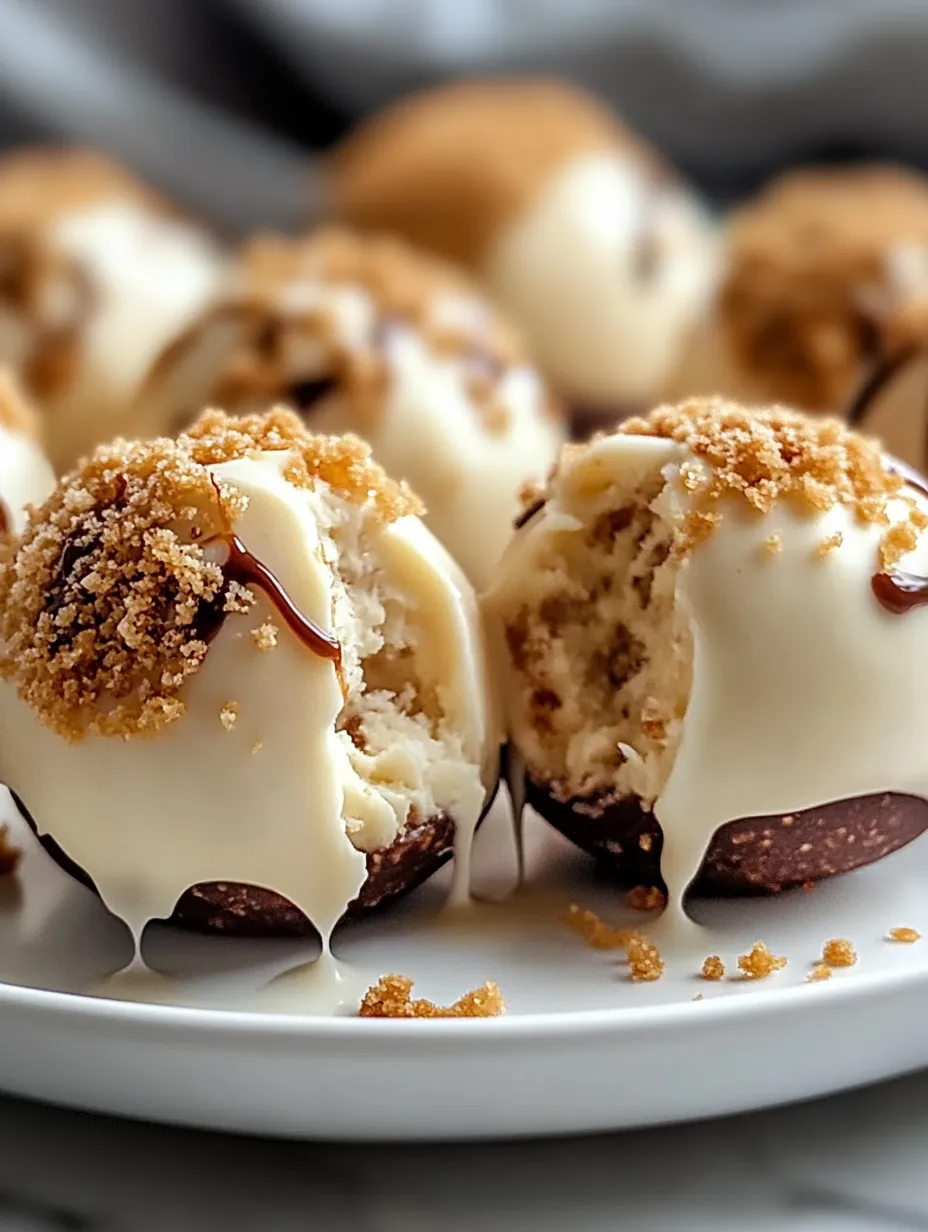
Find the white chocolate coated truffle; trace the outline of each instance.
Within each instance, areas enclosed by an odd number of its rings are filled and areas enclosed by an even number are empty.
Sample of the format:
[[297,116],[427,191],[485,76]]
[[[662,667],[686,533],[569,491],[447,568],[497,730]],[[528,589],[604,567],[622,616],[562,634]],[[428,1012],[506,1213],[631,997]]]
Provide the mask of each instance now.
[[[358,440],[309,436],[291,415],[280,412],[233,427],[219,414],[203,417],[194,438],[104,447],[37,512],[0,580],[4,597],[0,772],[36,822],[95,883],[105,903],[139,935],[148,919],[169,916],[182,893],[199,882],[231,882],[271,889],[299,908],[326,938],[366,879],[365,853],[384,850],[407,829],[443,816],[453,820],[462,861],[496,772],[497,730],[488,702],[476,600],[462,574],[415,517],[415,498],[385,477]],[[228,571],[234,552],[252,554],[272,581]]]
[[718,247],[715,225],[691,191],[661,161],[659,156],[594,99],[562,82],[524,79],[455,84],[415,96],[360,126],[336,152],[331,164],[334,210],[351,225],[393,232],[465,265],[482,281],[524,332],[537,361],[563,396],[608,420],[630,404],[654,398],[675,366],[686,335],[703,313],[715,285]]
[[327,230],[303,242],[261,238],[247,247],[214,308],[170,347],[155,366],[140,400],[139,420],[184,422],[194,407],[214,404],[233,414],[259,410],[277,401],[295,407],[313,429],[329,432],[356,431],[371,443],[376,458],[390,473],[407,479],[426,504],[425,520],[479,588],[510,537],[523,483],[544,478],[564,437],[564,426],[542,381],[496,313],[463,277],[395,242]]
[[928,496],[887,470],[874,446],[827,419],[809,420],[782,410],[748,413],[730,403],[709,400],[659,410],[623,431],[565,451],[542,508],[525,524],[502,559],[485,601],[510,734],[534,781],[547,785],[559,801],[636,798],[652,810],[665,835],[661,869],[677,909],[718,828],[737,819],[780,816],[839,800],[889,791],[928,798],[928,772],[921,750],[928,731],[924,702],[928,608],[890,613],[874,594],[874,576],[928,573]]
[[126,417],[141,381],[158,351],[207,302],[221,269],[218,250],[204,229],[182,218],[120,168],[89,152],[47,150],[19,153],[0,163],[0,257],[9,275],[0,294],[0,358],[14,365],[47,421],[48,448],[56,469],[64,469],[100,441],[114,435],[158,430],[160,424],[135,425]]
[[684,187],[655,179],[653,168],[635,153],[619,149],[583,155],[567,162],[551,177],[525,212],[493,238],[486,257],[485,278],[495,296],[521,326],[554,386],[576,401],[601,408],[605,420],[624,404],[647,402],[663,387],[690,333],[711,298],[716,274],[716,237],[704,209]]

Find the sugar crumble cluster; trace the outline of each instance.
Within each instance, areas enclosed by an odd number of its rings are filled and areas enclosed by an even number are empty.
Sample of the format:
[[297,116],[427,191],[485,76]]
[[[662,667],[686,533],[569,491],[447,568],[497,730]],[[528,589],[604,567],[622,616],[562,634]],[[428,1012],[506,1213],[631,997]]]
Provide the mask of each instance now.
[[[227,533],[245,509],[244,497],[212,477],[209,465],[272,450],[288,451],[287,479],[300,488],[325,483],[346,499],[362,504],[386,523],[420,508],[408,488],[389,479],[371,459],[369,448],[356,438],[311,435],[292,412],[280,411],[235,421],[218,412],[207,412],[187,436],[136,443],[120,441],[99,448],[82,466],[64,478],[44,505],[34,512],[22,536],[3,543],[0,561],[0,675],[14,685],[47,726],[71,742],[92,734],[126,737],[152,734],[184,715],[183,686],[197,672],[208,650],[202,622],[220,606],[222,611],[247,611],[254,597],[243,587],[224,584],[222,569],[203,549],[210,538]],[[272,645],[277,633],[265,624],[254,639],[259,648]],[[226,706],[220,718],[228,730],[235,724],[235,711]]]
[[427,999],[413,999],[411,995],[414,981],[408,977],[396,974],[387,974],[367,990],[361,1002],[359,1016],[365,1018],[410,1019],[461,1018],[488,1018],[501,1016],[505,1009],[505,1003],[499,988],[494,981],[488,980],[479,988],[469,991],[449,1006],[441,1006]]
[[[781,406],[752,411],[717,396],[657,408],[647,416],[628,420],[617,428],[618,434],[662,437],[683,444],[696,459],[680,467],[680,482],[692,503],[678,536],[677,551],[684,555],[712,535],[724,517],[723,502],[731,497],[742,501],[755,513],[768,513],[776,502],[786,500],[811,517],[840,505],[852,511],[858,523],[885,527],[880,546],[879,567],[885,572],[916,545],[918,534],[928,526],[928,518],[906,492],[904,479],[888,467],[876,443],[849,430],[838,419],[807,417]],[[909,508],[908,519],[890,525],[887,505],[901,496]],[[823,539],[816,552],[823,558],[840,546],[843,537],[838,532]],[[765,551],[774,556],[782,549],[779,536],[770,536],[763,544]]]

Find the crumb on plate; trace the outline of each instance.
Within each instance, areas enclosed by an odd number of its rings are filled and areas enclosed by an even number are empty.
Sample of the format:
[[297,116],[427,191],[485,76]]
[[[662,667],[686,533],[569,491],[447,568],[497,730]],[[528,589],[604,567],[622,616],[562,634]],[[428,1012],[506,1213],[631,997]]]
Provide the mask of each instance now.
[[479,988],[469,991],[451,1005],[442,1007],[426,999],[411,999],[413,979],[397,974],[386,974],[366,992],[361,1002],[359,1017],[400,1019],[421,1018],[486,1018],[499,1016],[504,1012],[505,1003],[499,988],[494,981],[488,980]]
[[724,977],[725,969],[722,959],[717,955],[708,955],[702,966],[700,974],[703,979],[710,981],[719,981]]
[[846,939],[842,938],[830,939],[824,944],[822,952],[822,960],[828,967],[835,968],[849,967],[855,965],[857,961],[857,955],[852,944]]
[[786,966],[787,962],[786,957],[774,955],[763,941],[757,941],[750,952],[738,957],[738,966],[746,979],[763,979]]
[[638,885],[629,890],[627,896],[627,904],[630,909],[638,911],[650,911],[664,908],[666,901],[666,896],[662,890],[654,886]]
[[626,948],[630,979],[634,982],[650,982],[660,979],[664,970],[664,964],[658,949],[654,944],[641,937],[632,937],[628,942]]
[[560,922],[587,942],[591,948],[603,950],[626,948],[630,942],[639,936],[634,928],[616,928],[606,923],[593,911],[581,908],[576,904],[571,904],[568,909],[559,916]]
[[910,944],[917,942],[921,939],[921,935],[915,928],[904,927],[894,927],[889,931],[888,938],[895,942]]

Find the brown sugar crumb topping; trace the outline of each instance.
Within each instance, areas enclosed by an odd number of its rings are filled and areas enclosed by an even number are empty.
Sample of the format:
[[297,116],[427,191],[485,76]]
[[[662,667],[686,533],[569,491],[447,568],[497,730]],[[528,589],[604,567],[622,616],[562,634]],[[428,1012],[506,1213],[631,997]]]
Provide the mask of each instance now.
[[763,941],[757,941],[750,952],[738,957],[738,967],[746,979],[762,979],[785,967],[788,960],[784,957],[774,955]]
[[892,928],[889,932],[889,938],[893,941],[906,944],[911,944],[921,940],[921,934],[913,928],[903,926]]
[[1,825],[0,830],[0,877],[10,876],[16,873],[22,857],[22,850],[12,841],[8,825]]
[[700,972],[701,978],[708,981],[720,981],[725,976],[725,968],[722,959],[717,955],[709,955],[705,959]]
[[684,554],[694,549],[714,531],[722,518],[722,502],[735,498],[757,513],[769,513],[777,500],[789,500],[808,516],[826,512],[839,505],[850,509],[859,523],[886,526],[880,555],[882,569],[913,545],[917,529],[912,510],[907,520],[890,526],[887,505],[904,489],[904,479],[887,467],[876,443],[849,431],[836,419],[805,416],[783,407],[750,410],[717,396],[658,407],[645,418],[630,418],[617,428],[619,434],[655,436],[681,443],[703,463],[698,480],[690,467],[686,484],[694,506],[685,516],[678,533],[677,551]]
[[226,731],[230,731],[234,729],[237,721],[239,712],[238,703],[234,701],[229,701],[224,704],[219,713],[220,722]]
[[747,370],[762,377],[773,397],[815,410],[839,410],[859,378],[862,365],[876,357],[884,347],[896,313],[905,309],[906,289],[892,269],[892,255],[898,248],[928,246],[928,182],[914,174],[888,165],[796,172],[781,177],[756,200],[736,213],[730,227],[728,272],[719,297],[720,318],[736,359]]
[[297,415],[283,407],[277,407],[266,413],[233,418],[218,410],[206,410],[178,442],[199,466],[207,466],[267,451],[289,451],[292,456],[285,471],[285,478],[297,487],[311,488],[318,482],[326,483],[340,496],[357,504],[367,504],[386,524],[410,514],[420,515],[425,509],[406,483],[393,481],[372,459],[370,446],[354,435],[330,436],[310,433]]
[[831,552],[840,547],[843,542],[843,536],[842,532],[838,531],[820,541],[815,550],[816,556],[821,559],[826,558]]
[[275,648],[278,643],[278,628],[269,620],[265,620],[262,624],[251,631],[252,640],[259,651],[266,652]]
[[830,979],[832,975],[832,971],[830,966],[823,962],[820,962],[814,965],[807,978],[807,982],[822,982]]
[[130,737],[154,733],[183,717],[183,686],[198,670],[209,648],[204,630],[215,628],[216,609],[247,612],[254,597],[245,587],[225,587],[222,568],[204,549],[209,540],[227,533],[246,507],[245,499],[233,489],[213,479],[207,465],[269,449],[290,449],[296,480],[305,487],[322,481],[346,498],[369,506],[373,515],[387,521],[419,509],[414,497],[372,462],[368,447],[355,438],[314,437],[288,412],[234,421],[213,411],[179,441],[117,442],[101,447],[77,470],[64,478],[46,502],[34,511],[21,538],[9,538],[0,549],[0,676],[14,684],[45,725],[72,742],[90,735]]
[[629,940],[626,947],[626,952],[629,970],[629,977],[632,982],[650,982],[658,980],[662,977],[664,970],[664,964],[658,949],[654,944],[641,937],[636,936]]
[[627,896],[627,906],[633,910],[645,912],[664,908],[666,901],[666,895],[660,888],[653,886],[638,885],[629,890]]
[[841,968],[853,966],[857,961],[857,954],[852,944],[846,939],[841,938],[829,940],[823,945],[822,960],[829,968]]
[[505,1011],[505,1003],[499,988],[493,981],[488,980],[480,987],[467,993],[449,1006],[440,1006],[426,999],[412,999],[413,979],[397,974],[387,974],[366,991],[360,1006],[359,1016],[363,1018],[422,1019],[447,1018],[487,1018],[500,1016]]
[[601,950],[625,949],[631,941],[640,936],[634,928],[616,928],[606,923],[593,911],[581,908],[575,904],[571,904],[567,910],[559,916],[560,922],[583,939],[591,948]]

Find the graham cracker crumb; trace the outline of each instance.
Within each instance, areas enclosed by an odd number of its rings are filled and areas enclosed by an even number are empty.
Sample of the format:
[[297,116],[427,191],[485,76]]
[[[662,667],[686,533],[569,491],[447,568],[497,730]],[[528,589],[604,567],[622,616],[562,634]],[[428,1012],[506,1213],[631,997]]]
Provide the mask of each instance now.
[[782,543],[780,533],[774,533],[766,538],[761,546],[763,554],[770,556],[778,555],[782,549]]
[[915,543],[917,531],[910,508],[909,519],[890,526],[887,506],[904,489],[905,479],[891,470],[874,441],[851,432],[837,419],[805,416],[783,407],[749,409],[720,397],[708,397],[656,408],[645,418],[630,418],[616,428],[619,434],[654,436],[679,442],[704,463],[697,479],[689,478],[692,507],[683,516],[677,533],[676,552],[685,556],[712,534],[720,522],[722,502],[735,498],[757,513],[768,513],[777,501],[789,501],[799,512],[811,517],[840,505],[852,511],[858,523],[886,526],[881,547],[881,568],[886,569]]
[[701,978],[710,981],[718,981],[724,978],[725,970],[724,964],[719,955],[709,955],[705,959],[700,972]]
[[902,926],[903,927],[895,927],[890,930],[888,936],[892,941],[907,944],[915,943],[921,939],[921,934],[914,928]]
[[830,966],[823,962],[819,962],[814,965],[807,978],[807,982],[818,982],[825,981],[831,978],[832,972]]
[[785,967],[787,963],[787,958],[774,955],[763,941],[757,941],[750,952],[738,957],[738,966],[746,979],[761,979],[766,978],[774,972]]
[[819,542],[815,550],[816,556],[821,559],[825,558],[834,550],[841,546],[843,542],[843,533],[838,531]]
[[704,997],[702,993],[698,993],[691,999],[695,1002],[703,1001]]
[[653,836],[648,833],[639,834],[638,843],[640,849],[645,852],[651,852],[653,845]]
[[759,197],[735,213],[729,229],[729,266],[719,299],[721,324],[738,363],[751,374],[762,379],[772,397],[817,411],[836,411],[844,404],[870,358],[884,350],[896,316],[912,298],[894,269],[893,255],[902,249],[928,246],[928,185],[920,175],[890,166],[874,165],[790,172],[774,181]]
[[664,908],[666,901],[666,895],[658,887],[639,885],[629,890],[627,896],[627,906],[633,910],[645,912]]
[[234,418],[218,410],[206,410],[178,441],[178,445],[189,452],[194,461],[204,467],[268,451],[286,451],[292,455],[284,477],[298,487],[311,488],[320,482],[325,483],[345,499],[360,505],[366,505],[387,524],[407,515],[424,513],[424,507],[406,484],[392,480],[373,459],[370,446],[354,435],[330,436],[309,432],[298,416],[284,407],[279,406],[266,413]]
[[256,754],[262,750],[264,746],[263,740],[257,739],[252,745],[251,750],[252,754]]
[[827,966],[834,968],[850,967],[857,963],[857,955],[852,944],[846,939],[841,938],[829,940],[823,945],[822,960]]
[[279,629],[267,618],[262,624],[251,631],[251,636],[258,650],[265,652],[277,647]]
[[235,727],[238,716],[238,703],[234,701],[229,701],[224,704],[219,713],[219,717],[222,724],[226,731],[231,731]]
[[652,982],[660,979],[664,970],[664,964],[658,949],[654,944],[641,937],[633,937],[627,943],[626,950],[630,979],[634,982]]
[[8,825],[1,825],[0,830],[0,877],[12,876],[17,870],[22,857],[22,850],[12,842]]
[[571,904],[567,910],[558,917],[563,924],[583,939],[591,948],[601,950],[625,949],[631,941],[638,937],[636,930],[631,928],[616,928],[607,924],[593,911],[581,908],[576,904]]
[[499,987],[489,979],[480,987],[465,994],[451,1005],[443,1007],[425,999],[411,999],[413,979],[397,974],[387,974],[366,991],[360,1006],[359,1016],[369,1018],[419,1019],[449,1018],[486,1018],[500,1016],[506,1009]]
[[816,890],[817,886],[816,882],[809,880],[807,880],[802,883],[802,890],[807,893]]

